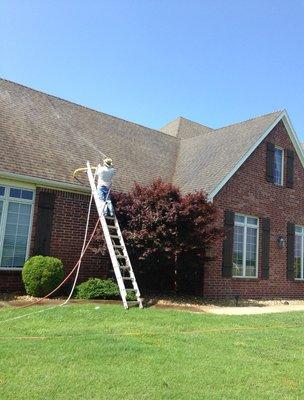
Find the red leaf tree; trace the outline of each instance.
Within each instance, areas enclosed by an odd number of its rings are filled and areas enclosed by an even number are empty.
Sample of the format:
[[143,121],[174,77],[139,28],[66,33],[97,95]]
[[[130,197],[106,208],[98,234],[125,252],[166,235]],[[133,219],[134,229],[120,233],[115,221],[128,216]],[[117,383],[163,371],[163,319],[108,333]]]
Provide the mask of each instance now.
[[[191,270],[191,266],[197,265],[202,277],[204,262],[209,259],[207,250],[221,235],[220,230],[216,227],[217,213],[215,206],[207,201],[206,195],[202,192],[197,192],[183,196],[178,188],[170,184],[165,183],[158,178],[149,186],[145,186],[135,183],[130,193],[112,193],[112,199],[121,228],[135,272],[142,287],[153,290],[176,290],[183,291],[183,283],[185,274]],[[95,252],[107,253],[101,229],[97,234],[91,249]]]

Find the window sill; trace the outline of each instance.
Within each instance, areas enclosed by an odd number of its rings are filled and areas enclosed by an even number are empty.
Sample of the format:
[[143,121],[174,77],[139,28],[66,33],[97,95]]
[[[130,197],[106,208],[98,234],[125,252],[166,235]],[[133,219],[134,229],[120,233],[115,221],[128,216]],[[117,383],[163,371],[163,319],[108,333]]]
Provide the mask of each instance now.
[[5,272],[10,271],[22,271],[23,268],[21,267],[0,267],[0,272],[3,271]]
[[246,276],[232,276],[232,279],[236,279],[247,280],[258,280],[258,276],[253,277],[251,276],[252,277]]

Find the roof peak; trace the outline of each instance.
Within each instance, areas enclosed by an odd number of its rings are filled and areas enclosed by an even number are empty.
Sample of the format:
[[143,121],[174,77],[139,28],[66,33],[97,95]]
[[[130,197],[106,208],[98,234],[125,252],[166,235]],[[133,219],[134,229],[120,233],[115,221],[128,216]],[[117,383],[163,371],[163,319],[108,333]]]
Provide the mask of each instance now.
[[180,116],[169,122],[159,130],[163,132],[180,139],[184,139],[189,138],[203,134],[209,133],[209,132],[214,130],[209,127],[181,116]]
[[286,110],[282,109],[284,110],[279,110],[271,112],[264,114],[259,115],[254,117],[248,118],[248,119],[233,123],[214,129],[215,131],[223,129],[244,123],[255,120],[260,118],[267,117],[273,114],[278,114],[278,115],[284,112]]
[[[277,116],[285,112],[285,110],[279,110],[256,116],[237,122],[230,124],[217,128],[212,128],[195,121],[189,119],[182,116],[176,118],[165,125],[159,130],[172,136],[178,137],[183,140],[186,139],[190,139],[191,137],[213,132],[227,128],[250,122],[256,120],[260,118],[268,117],[271,115]],[[197,130],[191,134],[189,133],[184,132],[189,128]],[[188,124],[188,127],[183,127],[183,123]]]

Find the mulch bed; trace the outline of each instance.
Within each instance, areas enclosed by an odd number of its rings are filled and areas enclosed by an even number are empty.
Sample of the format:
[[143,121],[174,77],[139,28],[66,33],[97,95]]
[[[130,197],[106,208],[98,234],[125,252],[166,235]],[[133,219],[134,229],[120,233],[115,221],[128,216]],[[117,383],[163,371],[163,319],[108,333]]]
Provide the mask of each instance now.
[[[288,299],[284,298],[268,299],[240,299],[236,302],[235,298],[215,300],[209,300],[198,297],[176,296],[149,296],[144,299],[144,303],[148,307],[167,308],[181,310],[187,310],[195,312],[204,312],[207,308],[228,307],[264,307],[278,305],[292,305],[299,304],[304,305],[304,299]],[[38,299],[34,297],[16,293],[10,293],[8,294],[0,294],[0,308],[10,306],[17,307],[28,305]],[[72,299],[70,303],[83,304],[89,303],[96,304],[121,304],[121,300],[86,300]],[[36,305],[52,305],[61,304],[65,300],[64,296],[59,298],[45,299]]]

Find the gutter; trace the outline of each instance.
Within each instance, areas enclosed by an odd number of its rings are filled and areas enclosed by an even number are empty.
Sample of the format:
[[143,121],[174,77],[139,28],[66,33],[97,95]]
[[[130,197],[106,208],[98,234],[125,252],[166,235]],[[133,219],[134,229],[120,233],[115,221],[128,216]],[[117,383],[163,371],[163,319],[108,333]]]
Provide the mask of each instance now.
[[15,173],[8,172],[4,171],[0,171],[0,177],[4,178],[17,181],[30,183],[40,187],[55,189],[59,190],[64,191],[74,192],[84,194],[90,194],[90,187],[81,186],[77,184],[69,183],[43,178],[36,177]]

